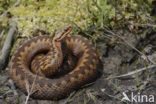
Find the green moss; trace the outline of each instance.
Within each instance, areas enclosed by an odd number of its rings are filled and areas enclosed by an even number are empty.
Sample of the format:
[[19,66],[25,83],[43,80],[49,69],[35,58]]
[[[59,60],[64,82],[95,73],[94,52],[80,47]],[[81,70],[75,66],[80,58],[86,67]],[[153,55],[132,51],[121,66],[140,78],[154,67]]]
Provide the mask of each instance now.
[[[73,23],[73,22],[81,28],[81,30],[87,31],[92,30],[93,26],[95,30],[100,27],[100,28],[106,25],[110,27],[125,27],[125,21],[123,21],[123,17],[124,18],[128,21],[130,21],[135,24],[144,24],[149,23],[150,12],[151,10],[151,5],[150,1],[138,0],[121,0],[117,1],[111,0],[112,1],[108,0],[34,0],[22,0],[20,4],[18,6],[14,7],[15,6],[10,6],[10,4],[8,4],[10,8],[10,13],[12,18],[16,18],[17,22],[18,30],[22,35],[26,36],[30,36],[36,30],[41,29],[39,30],[44,30],[52,34],[55,30],[67,24],[69,24]],[[9,20],[10,19],[6,16],[0,20],[1,25],[7,25]],[[5,5],[4,4],[3,9],[7,6]],[[122,13],[120,13],[116,11],[120,11]],[[11,5],[15,4],[11,3]],[[116,5],[116,9],[114,5]]]
[[87,28],[85,26],[86,23],[90,23],[91,20],[87,12],[86,6],[85,6],[87,1],[85,0],[81,1],[63,0],[48,0],[44,1],[34,2],[31,0],[26,0],[21,2],[23,3],[19,5],[21,6],[11,8],[11,12],[14,16],[15,18],[19,18],[18,23],[19,32],[20,32],[26,35],[31,35],[32,31],[39,29],[44,30],[50,33],[53,33],[56,29],[72,22],[74,22],[83,28]]

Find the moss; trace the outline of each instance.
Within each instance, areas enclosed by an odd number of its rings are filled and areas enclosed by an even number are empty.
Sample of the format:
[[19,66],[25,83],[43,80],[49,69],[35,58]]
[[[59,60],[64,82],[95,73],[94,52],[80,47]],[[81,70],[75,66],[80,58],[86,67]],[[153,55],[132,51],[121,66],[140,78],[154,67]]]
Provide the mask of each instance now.
[[64,25],[69,23],[74,22],[80,26],[81,27],[86,29],[85,24],[91,22],[91,18],[90,20],[89,15],[87,12],[86,6],[87,0],[80,1],[66,0],[49,0],[43,1],[33,2],[33,0],[24,0],[26,1],[22,1],[22,3],[17,7],[12,7],[11,10],[11,14],[13,14],[14,18],[19,18],[18,20],[18,24],[19,32],[20,32],[26,35],[31,35],[31,34],[34,30],[39,29],[44,30],[50,33],[51,33],[55,32],[53,31]]
[[[133,23],[144,24],[149,23],[149,20],[151,8],[151,3],[150,1],[138,0],[129,0],[131,1],[125,0],[116,1],[110,0],[60,0],[22,0],[20,4],[18,6],[14,7],[15,6],[10,6],[10,11],[9,13],[11,14],[12,18],[16,18],[17,22],[18,29],[20,33],[25,36],[31,36],[35,30],[43,30],[50,33],[51,34],[57,29],[67,24],[73,23],[73,22],[81,28],[81,30],[87,31],[92,30],[89,28],[95,27],[94,31],[95,30],[106,25],[113,28],[116,27],[120,27],[125,28],[125,21],[123,21],[123,16],[127,21],[131,21]],[[1,26],[2,25],[7,25],[9,20],[7,16],[2,19],[0,19],[0,23],[2,22]],[[122,15],[118,12],[115,11],[119,11],[124,15]],[[114,5],[116,5],[116,9]]]

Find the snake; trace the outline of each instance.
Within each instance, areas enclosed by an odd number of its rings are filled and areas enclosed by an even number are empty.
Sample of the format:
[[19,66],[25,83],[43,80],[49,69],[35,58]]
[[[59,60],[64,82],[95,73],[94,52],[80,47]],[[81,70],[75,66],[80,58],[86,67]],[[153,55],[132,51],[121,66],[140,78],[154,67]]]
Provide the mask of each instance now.
[[[72,25],[67,25],[57,31],[52,35],[43,35],[34,37],[28,40],[21,45],[13,54],[9,63],[9,73],[10,77],[13,81],[16,87],[22,91],[26,95],[30,94],[30,97],[35,99],[48,100],[56,100],[61,99],[70,95],[72,92],[81,88],[85,85],[95,80],[98,72],[99,58],[98,54],[93,44],[86,38],[80,35],[69,34],[72,30]],[[70,71],[60,76],[59,74],[59,72],[66,70],[66,69],[70,68]],[[69,67],[64,68],[67,64]],[[66,58],[65,59],[66,56],[70,56]],[[58,75],[59,75],[58,77],[54,77]],[[63,64],[64,62],[64,65],[60,65]]]

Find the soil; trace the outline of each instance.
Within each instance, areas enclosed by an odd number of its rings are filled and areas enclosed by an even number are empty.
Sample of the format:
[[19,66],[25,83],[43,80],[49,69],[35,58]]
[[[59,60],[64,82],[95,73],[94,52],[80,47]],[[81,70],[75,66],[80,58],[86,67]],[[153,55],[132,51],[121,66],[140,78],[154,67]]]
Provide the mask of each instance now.
[[[101,62],[101,71],[100,69],[101,76],[94,82],[90,85],[86,86],[86,87],[74,92],[68,97],[64,99],[58,101],[54,101],[38,100],[29,99],[28,104],[156,104],[156,67],[148,68],[147,67],[152,65],[151,61],[148,61],[151,60],[155,62],[156,62],[156,33],[153,33],[147,32],[141,35],[135,35],[130,32],[119,32],[125,40],[115,38],[115,40],[109,40],[111,39],[105,37],[105,35],[96,42],[97,51],[98,51]],[[7,72],[8,72],[8,68],[0,73],[0,104],[24,104],[25,102],[26,96],[20,91],[15,87]],[[155,98],[153,103],[147,102],[145,101],[146,99],[141,99],[141,97],[139,101],[144,100],[144,102],[139,103],[138,97],[143,95],[147,95],[148,101],[151,96],[154,96]],[[130,98],[131,102],[127,101],[121,101],[123,97],[123,92],[126,93],[129,98]],[[137,95],[137,101],[132,102],[131,95]],[[133,47],[131,47],[133,46],[140,51],[144,54],[138,53]],[[136,71],[141,69],[144,68],[146,69],[137,73]],[[149,60],[146,60],[144,55],[145,54],[149,59]],[[119,75],[126,74],[128,73],[130,75],[121,76]],[[131,46],[126,43],[127,42],[132,45]],[[135,72],[133,74],[129,73],[131,72]]]

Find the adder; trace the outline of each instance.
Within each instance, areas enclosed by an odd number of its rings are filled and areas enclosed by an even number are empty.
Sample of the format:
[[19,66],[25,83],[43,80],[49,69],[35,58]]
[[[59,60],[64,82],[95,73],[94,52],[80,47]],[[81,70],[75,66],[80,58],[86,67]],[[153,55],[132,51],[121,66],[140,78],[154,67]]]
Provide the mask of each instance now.
[[[92,82],[96,77],[98,72],[99,58],[95,48],[93,44],[87,39],[79,35],[72,35],[68,34],[70,33],[72,29],[72,25],[69,25],[64,27],[56,32],[55,32],[53,36],[46,35],[40,36],[35,37],[27,41],[17,49],[13,55],[9,64],[9,73],[11,78],[19,89],[26,94],[28,94],[26,87],[27,86],[32,87],[32,92],[30,96],[31,97],[37,99],[55,100],[60,99],[68,95],[75,90],[80,88],[86,84]],[[62,63],[65,61],[73,62],[75,63],[71,68],[73,68],[73,69],[69,71],[69,72],[58,77],[51,77],[49,76],[54,76],[59,74],[59,71],[63,69]],[[74,61],[74,59],[68,59],[64,60],[65,55],[63,55],[67,53],[68,54],[72,54],[73,57],[77,58],[77,61],[75,62]],[[70,66],[68,62],[66,63]]]

